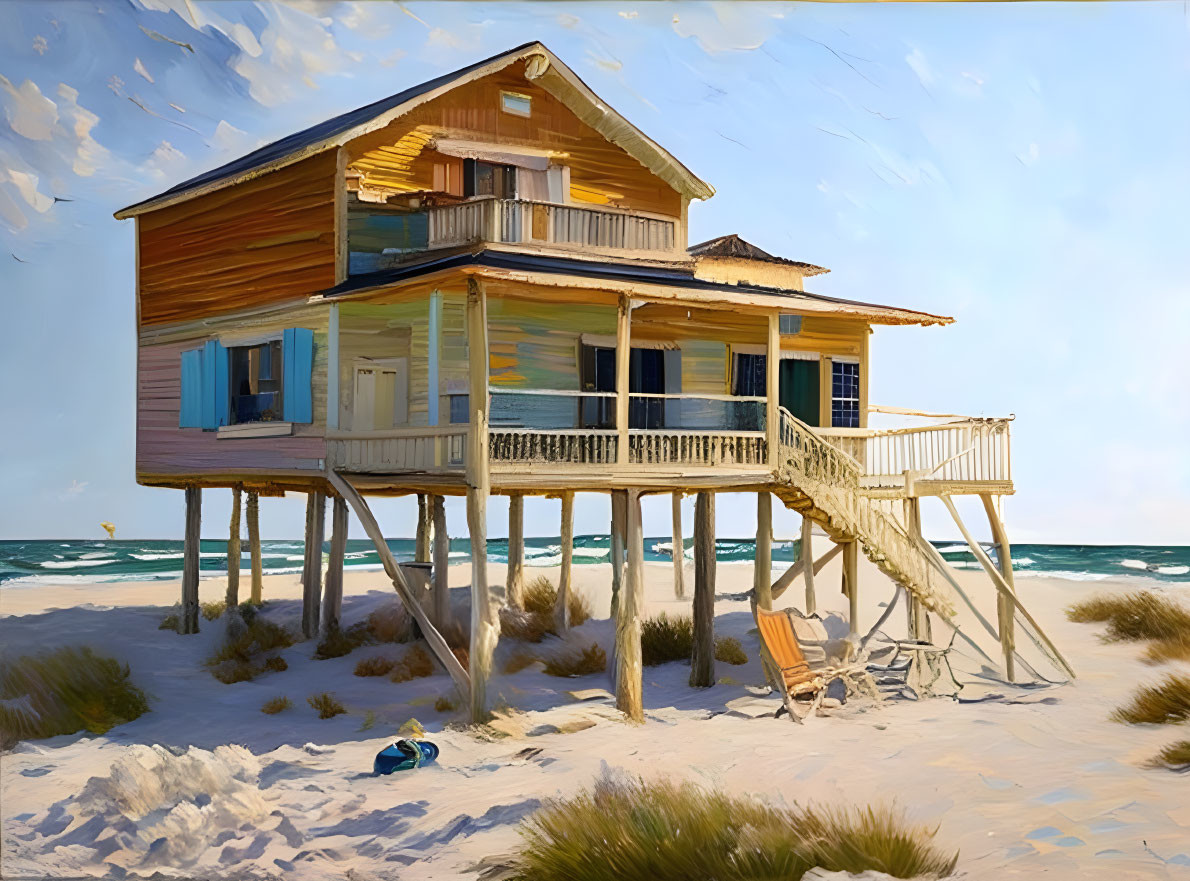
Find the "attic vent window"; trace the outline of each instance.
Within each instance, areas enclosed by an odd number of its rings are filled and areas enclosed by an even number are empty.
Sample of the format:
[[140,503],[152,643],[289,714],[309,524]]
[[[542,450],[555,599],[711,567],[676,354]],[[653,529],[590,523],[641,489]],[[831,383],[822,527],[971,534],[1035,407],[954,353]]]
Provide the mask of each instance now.
[[516,93],[502,91],[500,94],[501,98],[501,109],[505,112],[516,116],[529,117],[531,114],[531,100],[529,96]]
[[801,315],[783,314],[779,316],[779,331],[781,335],[793,335],[801,332]]

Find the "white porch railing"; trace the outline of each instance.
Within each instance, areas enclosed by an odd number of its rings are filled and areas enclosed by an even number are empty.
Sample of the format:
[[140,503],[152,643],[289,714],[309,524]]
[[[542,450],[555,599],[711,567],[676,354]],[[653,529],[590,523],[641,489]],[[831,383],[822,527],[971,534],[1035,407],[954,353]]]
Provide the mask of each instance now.
[[617,460],[617,431],[600,429],[561,429],[545,430],[510,428],[490,428],[489,433],[489,455],[492,462],[508,463],[613,466]]
[[465,464],[466,438],[469,430],[466,425],[353,432],[332,430],[327,432],[327,449],[328,467],[352,472],[375,473],[461,471]]
[[611,208],[600,208],[510,199],[482,198],[447,206],[427,208],[429,248],[460,246],[480,241],[504,243],[531,243],[615,250],[673,251],[676,245],[676,223],[674,219]]

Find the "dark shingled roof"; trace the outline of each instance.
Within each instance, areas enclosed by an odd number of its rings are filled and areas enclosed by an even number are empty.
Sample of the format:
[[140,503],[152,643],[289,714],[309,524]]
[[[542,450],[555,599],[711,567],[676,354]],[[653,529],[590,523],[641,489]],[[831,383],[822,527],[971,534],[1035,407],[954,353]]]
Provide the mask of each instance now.
[[689,247],[688,253],[695,256],[738,258],[792,266],[802,270],[808,276],[829,272],[825,267],[775,256],[744,240],[738,234],[731,234],[712,239]]
[[440,76],[365,106],[353,110],[271,143],[230,162],[181,183],[157,195],[122,209],[120,213],[135,210],[149,203],[250,171],[286,157],[354,128],[412,99],[422,95],[503,57],[521,52],[536,44],[532,41]]

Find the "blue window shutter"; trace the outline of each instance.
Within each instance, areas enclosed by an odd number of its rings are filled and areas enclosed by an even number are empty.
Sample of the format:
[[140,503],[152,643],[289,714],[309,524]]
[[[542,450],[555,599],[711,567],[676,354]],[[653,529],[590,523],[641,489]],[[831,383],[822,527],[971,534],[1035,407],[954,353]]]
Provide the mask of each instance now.
[[288,422],[299,423],[311,423],[313,419],[312,397],[313,331],[305,328],[290,328],[283,331],[283,419]]
[[213,430],[229,423],[229,397],[228,352],[218,341],[209,340],[202,351],[202,360],[201,428],[208,430]]
[[201,349],[182,352],[181,358],[181,383],[179,428],[202,428],[202,394],[203,382],[202,359],[203,353]]

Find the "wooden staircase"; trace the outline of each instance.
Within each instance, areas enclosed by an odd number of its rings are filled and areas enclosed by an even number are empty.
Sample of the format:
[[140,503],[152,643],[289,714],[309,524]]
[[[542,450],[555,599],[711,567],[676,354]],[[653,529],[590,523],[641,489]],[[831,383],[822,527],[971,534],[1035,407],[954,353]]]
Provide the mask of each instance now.
[[862,493],[859,482],[864,471],[855,459],[817,436],[811,428],[781,407],[776,477],[778,486],[774,493],[785,505],[816,522],[836,541],[856,540],[868,558],[882,571],[922,601],[929,610],[950,618],[956,613],[953,593],[947,580],[937,571],[935,564],[903,526]]

